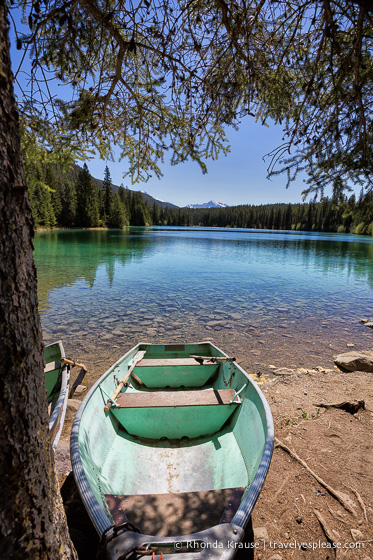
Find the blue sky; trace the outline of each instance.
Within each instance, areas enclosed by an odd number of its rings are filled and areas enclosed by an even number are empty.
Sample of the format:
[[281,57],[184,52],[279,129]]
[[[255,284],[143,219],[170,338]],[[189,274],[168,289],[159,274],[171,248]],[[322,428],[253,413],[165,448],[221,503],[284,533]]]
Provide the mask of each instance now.
[[[239,132],[231,129],[227,132],[232,151],[226,156],[222,155],[217,161],[207,160],[208,173],[203,175],[198,164],[193,161],[171,167],[167,162],[161,167],[164,176],[160,179],[152,178],[146,183],[138,183],[133,187],[129,178],[123,179],[123,172],[126,168],[126,162],[107,162],[114,185],[123,183],[131,189],[143,190],[154,197],[181,206],[193,203],[202,203],[213,200],[231,205],[242,204],[264,204],[278,202],[302,202],[301,192],[306,188],[301,176],[286,190],[286,176],[276,176],[271,181],[267,179],[267,168],[269,160],[263,161],[263,156],[282,143],[282,128],[274,125],[268,128],[256,123],[254,118],[243,119]],[[106,162],[98,159],[87,162],[92,175],[98,178],[103,178]]]

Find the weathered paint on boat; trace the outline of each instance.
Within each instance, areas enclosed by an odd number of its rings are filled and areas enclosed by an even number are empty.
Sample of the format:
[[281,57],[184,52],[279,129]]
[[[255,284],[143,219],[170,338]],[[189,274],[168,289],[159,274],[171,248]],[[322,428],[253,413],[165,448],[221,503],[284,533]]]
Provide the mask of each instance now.
[[[107,537],[106,549],[107,559],[116,560],[134,547],[149,545],[155,551],[168,551],[167,558],[173,560],[176,541],[182,550],[176,555],[179,560],[189,558],[191,551],[184,543],[193,541],[201,543],[197,554],[202,558],[232,558],[237,550],[231,543],[243,541],[246,526],[265,479],[272,455],[274,434],[272,417],[267,402],[256,384],[236,363],[229,361],[197,365],[189,362],[191,356],[227,356],[210,342],[196,344],[168,345],[139,344],[127,353],[103,375],[87,394],[74,421],[71,440],[71,455],[74,474],[81,497],[98,533]],[[134,374],[113,403],[111,397],[133,363],[138,351],[146,351],[145,357],[134,368]],[[130,525],[126,525],[127,521],[141,525],[139,533]],[[212,546],[213,541],[221,543],[220,547]],[[166,364],[163,376],[162,361]],[[196,379],[200,379],[200,385],[196,386]],[[196,370],[190,374],[188,367]],[[176,364],[170,367],[169,360]]]
[[57,447],[62,430],[65,417],[68,396],[70,375],[70,367],[62,365],[60,360],[65,357],[65,354],[62,342],[58,341],[49,345],[45,346],[44,353],[45,367],[44,372],[45,384],[47,393],[48,405],[50,408],[49,430],[52,443],[52,447],[54,451]]

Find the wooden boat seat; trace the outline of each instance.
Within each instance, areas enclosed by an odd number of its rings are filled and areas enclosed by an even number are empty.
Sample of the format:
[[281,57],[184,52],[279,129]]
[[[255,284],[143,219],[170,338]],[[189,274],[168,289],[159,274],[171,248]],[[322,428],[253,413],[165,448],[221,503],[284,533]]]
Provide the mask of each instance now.
[[[121,393],[116,402],[118,408],[137,408],[160,407],[179,407],[200,406],[223,405],[228,405],[236,393],[234,389],[230,389],[191,391],[153,392],[148,392],[128,393],[130,392]],[[240,402],[239,396],[234,400],[235,404]]]
[[44,372],[45,374],[55,370],[59,370],[61,367],[61,363],[58,359],[57,361],[53,361],[49,363],[47,363],[44,369]]
[[214,434],[220,430],[233,413],[241,401],[233,389],[224,389],[218,390],[206,389],[208,390],[140,392],[136,393],[126,392],[119,395],[115,405],[110,410],[127,432],[133,435],[149,439],[179,439],[184,437],[193,438]]

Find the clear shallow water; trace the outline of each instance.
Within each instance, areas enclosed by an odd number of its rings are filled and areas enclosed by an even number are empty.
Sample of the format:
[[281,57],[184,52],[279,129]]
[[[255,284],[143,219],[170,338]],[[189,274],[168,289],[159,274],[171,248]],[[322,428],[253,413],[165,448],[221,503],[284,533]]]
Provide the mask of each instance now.
[[373,239],[346,235],[254,230],[235,230],[200,228],[133,228],[125,231],[63,231],[37,233],[35,240],[35,258],[38,274],[39,299],[44,338],[49,341],[61,338],[69,355],[87,361],[95,377],[138,341],[159,342],[212,340],[226,351],[237,354],[249,370],[263,370],[268,364],[283,365],[331,365],[332,354],[347,350],[346,343],[354,343],[356,348],[369,348],[373,346],[373,333],[359,323],[360,317],[372,317],[373,267]]

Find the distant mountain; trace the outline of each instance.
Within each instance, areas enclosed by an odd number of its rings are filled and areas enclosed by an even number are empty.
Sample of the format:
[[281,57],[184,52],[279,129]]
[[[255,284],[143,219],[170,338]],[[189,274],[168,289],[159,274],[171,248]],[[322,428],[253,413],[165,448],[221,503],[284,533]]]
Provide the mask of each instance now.
[[[144,200],[148,200],[148,201],[151,205],[155,203],[156,204],[161,207],[176,208],[178,208],[178,206],[172,203],[161,200],[153,197],[144,191],[139,191],[142,195]],[[116,191],[118,187],[117,187],[113,185],[113,189]]]
[[203,204],[191,204],[186,206],[186,208],[206,209],[207,208],[222,208],[229,207],[229,205],[219,202],[212,200],[208,202]]

